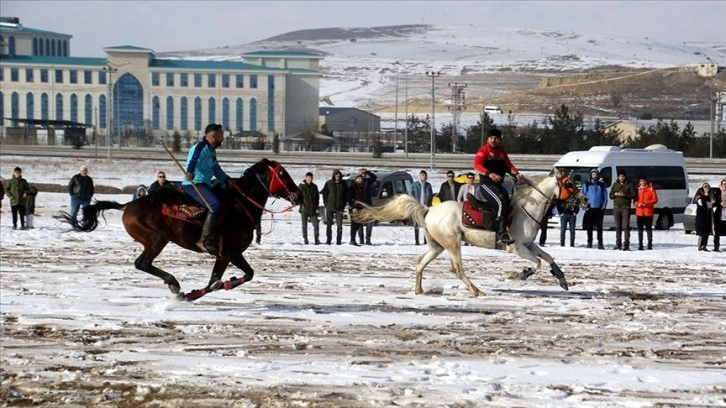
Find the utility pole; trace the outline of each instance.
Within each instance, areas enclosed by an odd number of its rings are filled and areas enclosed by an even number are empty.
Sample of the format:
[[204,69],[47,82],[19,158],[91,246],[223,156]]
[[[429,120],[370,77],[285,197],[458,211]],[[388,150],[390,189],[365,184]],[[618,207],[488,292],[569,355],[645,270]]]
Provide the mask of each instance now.
[[112,111],[113,113],[112,104],[112,74],[118,71],[118,69],[112,66],[110,62],[106,60],[106,66],[104,66],[102,70],[108,74],[107,82],[108,84],[108,95],[106,107],[106,131],[107,159],[111,160],[111,148],[112,126]]
[[432,171],[435,170],[435,151],[436,147],[435,140],[435,78],[440,76],[440,71],[436,71],[430,70],[431,71],[426,71],[426,75],[430,77],[432,81],[431,92],[432,123],[431,124],[431,157],[430,166]]
[[448,85],[452,90],[452,102],[448,109],[453,113],[452,136],[452,153],[457,153],[458,131],[462,110],[466,110],[465,101],[465,94],[463,90],[467,87],[467,84],[449,83]]
[[405,78],[405,118],[404,141],[404,150],[405,158],[408,159],[408,75]]

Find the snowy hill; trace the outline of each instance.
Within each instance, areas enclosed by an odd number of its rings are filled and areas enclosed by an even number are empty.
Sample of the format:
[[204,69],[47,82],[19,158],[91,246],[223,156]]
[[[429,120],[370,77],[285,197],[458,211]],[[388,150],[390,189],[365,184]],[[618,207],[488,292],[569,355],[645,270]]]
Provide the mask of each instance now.
[[441,71],[441,76],[436,81],[436,93],[443,104],[449,91],[447,84],[453,82],[468,83],[467,99],[480,105],[489,98],[506,92],[533,88],[543,77],[613,67],[636,68],[659,68],[696,65],[710,60],[723,63],[726,59],[726,43],[663,42],[648,38],[633,38],[610,35],[583,35],[573,32],[516,29],[506,30],[469,26],[402,25],[364,28],[325,28],[290,32],[258,42],[210,49],[173,52],[162,54],[167,57],[231,60],[238,59],[241,53],[262,49],[277,50],[307,50],[323,54],[320,100],[328,100],[336,106],[355,106],[365,109],[390,111],[396,100],[396,73],[399,73],[399,106],[402,102],[405,82],[412,109],[417,110],[415,101],[430,98],[431,80],[424,75],[427,70]]

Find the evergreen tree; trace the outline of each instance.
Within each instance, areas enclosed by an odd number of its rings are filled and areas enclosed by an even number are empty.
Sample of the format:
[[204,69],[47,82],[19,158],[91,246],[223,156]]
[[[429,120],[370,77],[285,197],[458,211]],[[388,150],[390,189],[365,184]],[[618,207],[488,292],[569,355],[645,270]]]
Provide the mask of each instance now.
[[175,130],[172,136],[172,151],[176,153],[182,152],[181,151],[181,145],[182,139],[180,133],[176,130]]
[[280,150],[280,138],[278,133],[277,132],[273,134],[272,145],[272,150],[275,155],[279,154]]
[[425,119],[421,119],[413,114],[408,119],[407,124],[409,147],[409,152],[416,153],[423,153],[431,151],[431,128],[430,117],[427,115]]

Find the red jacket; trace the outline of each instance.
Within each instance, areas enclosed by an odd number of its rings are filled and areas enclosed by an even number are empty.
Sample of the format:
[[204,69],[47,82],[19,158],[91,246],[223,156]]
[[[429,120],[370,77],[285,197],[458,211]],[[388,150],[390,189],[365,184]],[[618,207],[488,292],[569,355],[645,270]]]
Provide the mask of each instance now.
[[506,152],[501,147],[493,148],[487,143],[477,151],[474,160],[474,168],[480,173],[486,176],[490,173],[494,173],[503,178],[507,172],[513,175],[517,174],[518,170],[516,168],[511,162]]
[[655,204],[659,201],[655,190],[650,183],[644,187],[638,187],[636,198],[634,200],[635,211],[636,217],[653,217]]

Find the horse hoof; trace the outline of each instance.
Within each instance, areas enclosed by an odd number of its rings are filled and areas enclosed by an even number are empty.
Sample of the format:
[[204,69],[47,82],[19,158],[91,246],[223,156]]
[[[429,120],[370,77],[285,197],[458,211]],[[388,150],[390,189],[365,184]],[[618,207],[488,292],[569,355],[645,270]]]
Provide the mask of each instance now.
[[568,284],[565,278],[559,278],[558,280],[560,285],[563,289],[567,291],[569,290],[568,285]]
[[171,284],[168,285],[168,286],[170,290],[173,294],[178,295],[180,294],[180,286]]

